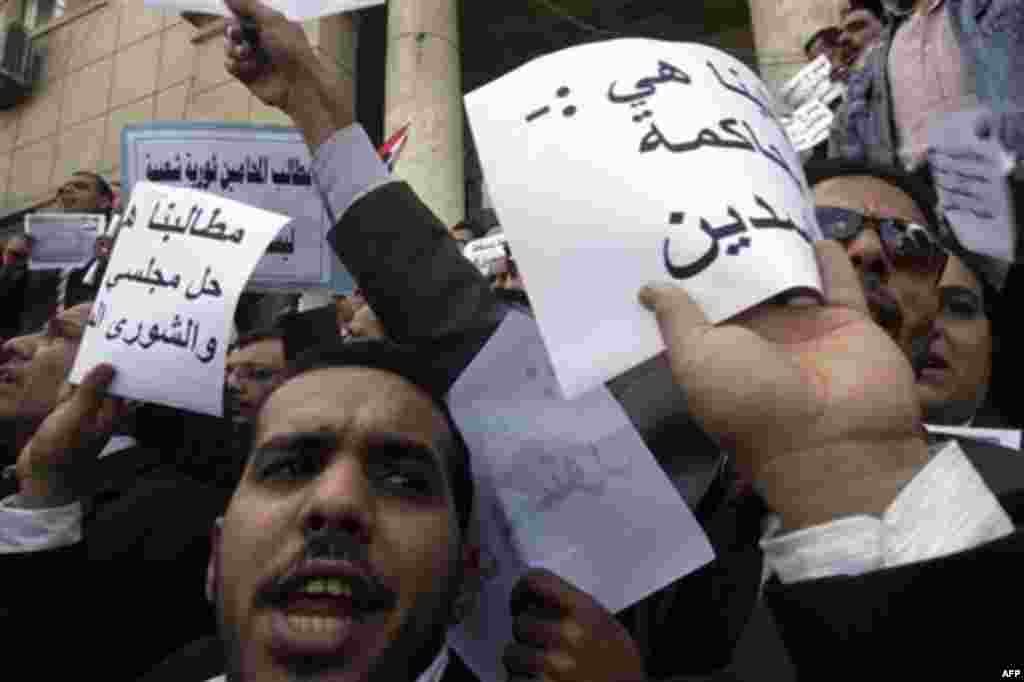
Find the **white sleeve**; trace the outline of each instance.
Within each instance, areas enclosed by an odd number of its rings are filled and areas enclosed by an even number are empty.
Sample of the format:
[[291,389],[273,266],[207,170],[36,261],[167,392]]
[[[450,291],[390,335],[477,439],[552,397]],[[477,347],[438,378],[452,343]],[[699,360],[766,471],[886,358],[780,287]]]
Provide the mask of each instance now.
[[876,570],[949,555],[1011,534],[1014,530],[1011,520],[965,455],[957,442],[951,441],[907,484],[880,519],[869,516],[856,516],[762,540],[766,569],[787,583],[839,575],[858,575]]
[[332,226],[337,224],[346,211],[360,198],[380,186],[394,181],[384,163],[379,157],[362,126],[354,124],[337,131],[318,149],[313,161],[313,174],[316,185],[329,216]]
[[30,509],[20,507],[17,494],[0,500],[0,554],[8,553],[25,553],[52,549],[77,543],[82,540],[82,523],[83,513],[81,504],[77,502],[56,508]]

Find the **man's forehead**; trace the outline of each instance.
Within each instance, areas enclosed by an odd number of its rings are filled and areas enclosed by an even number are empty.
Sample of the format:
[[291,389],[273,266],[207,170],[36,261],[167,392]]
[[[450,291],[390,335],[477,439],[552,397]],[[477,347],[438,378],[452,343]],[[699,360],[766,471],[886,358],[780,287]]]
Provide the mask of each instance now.
[[88,319],[92,307],[92,303],[83,303],[67,309],[55,317],[61,321],[74,323],[84,326]]
[[358,367],[332,367],[304,373],[286,382],[272,394],[261,410],[257,440],[261,441],[291,432],[330,430],[341,433],[353,431],[359,433],[383,432],[396,433],[430,445],[447,433],[447,424],[440,411],[427,394],[398,375],[380,370]]
[[271,338],[254,342],[233,351],[227,358],[227,365],[232,366],[255,361],[267,362],[284,363],[284,345],[281,339]]
[[865,175],[852,175],[824,180],[814,186],[813,192],[816,205],[849,209],[863,214],[881,218],[895,218],[923,225],[928,224],[925,216],[912,197],[902,190],[883,179]]
[[870,22],[874,19],[874,15],[866,9],[857,9],[848,12],[844,15],[842,23],[844,28],[848,27],[852,23],[866,23]]

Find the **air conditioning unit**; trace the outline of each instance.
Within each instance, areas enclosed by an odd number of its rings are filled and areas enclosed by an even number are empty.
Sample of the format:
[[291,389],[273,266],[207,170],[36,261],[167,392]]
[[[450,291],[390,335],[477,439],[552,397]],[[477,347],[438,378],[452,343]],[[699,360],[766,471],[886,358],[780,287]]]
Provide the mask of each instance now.
[[7,109],[13,107],[30,93],[34,82],[42,66],[41,55],[35,55],[32,46],[31,36],[20,23],[9,23],[0,33],[0,109]]

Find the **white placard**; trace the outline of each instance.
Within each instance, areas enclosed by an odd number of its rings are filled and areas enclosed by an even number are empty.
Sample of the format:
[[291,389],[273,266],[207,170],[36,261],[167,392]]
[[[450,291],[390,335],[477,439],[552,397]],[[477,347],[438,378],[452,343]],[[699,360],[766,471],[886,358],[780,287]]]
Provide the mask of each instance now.
[[930,432],[955,437],[969,438],[986,442],[1019,451],[1021,450],[1022,436],[1021,430],[1015,429],[1006,429],[946,426],[925,424],[925,428]]
[[64,269],[79,267],[94,257],[94,245],[97,237],[104,232],[107,217],[97,214],[47,213],[30,213],[25,218],[25,231],[34,241],[28,266],[29,270]]
[[771,96],[753,73],[735,58],[707,46],[636,39],[623,39],[571,48],[536,60],[466,96],[466,106],[490,195],[524,281],[565,397],[575,397],[657,354],[664,348],[655,320],[635,299],[642,284],[657,280],[681,283],[713,322],[719,322],[790,288],[821,289],[812,241],[821,238],[800,160],[772,111]]
[[125,127],[123,135],[123,162],[125,187],[130,189],[135,181],[148,181],[170,186],[197,189],[290,217],[292,221],[261,259],[249,283],[249,290],[300,291],[331,286],[333,272],[340,272],[340,279],[351,279],[331,251],[326,239],[331,223],[312,177],[312,159],[301,134],[294,128],[226,124],[156,123]]
[[[383,4],[386,0],[262,0],[264,4],[284,14],[292,21],[307,21],[331,15],[349,12]],[[222,0],[145,0],[144,5],[148,8],[178,12],[190,11],[225,16],[232,15]]]
[[512,640],[508,598],[514,583],[528,567],[546,567],[588,593],[609,610],[616,613],[714,559],[714,553],[702,529],[617,402],[603,385],[571,402],[563,400],[534,320],[512,311],[452,388],[447,402],[470,451],[476,492],[473,534],[481,543],[483,579],[476,607],[449,636],[454,647],[482,681],[506,679],[499,659],[504,646]]
[[97,363],[111,363],[118,371],[110,390],[115,395],[212,415],[221,415],[226,353],[234,312],[245,282],[260,256],[289,218],[203,192],[142,182],[136,184],[70,377],[76,385]]
[[993,257],[1006,262],[1013,262],[1015,256],[1016,224],[1010,189],[1009,175],[1014,165],[1014,158],[994,135],[982,140],[976,132],[978,122],[989,113],[982,109],[972,109],[936,117],[928,128],[928,159],[940,201],[939,205],[961,244],[968,250]]
[[507,241],[503,233],[499,233],[490,236],[468,242],[464,250],[464,256],[468,259],[486,276],[492,274],[495,265],[508,256]]
[[811,149],[828,139],[835,116],[831,109],[819,100],[811,100],[794,111],[792,115],[783,118],[784,125],[791,141],[798,152],[802,152]]
[[795,110],[807,103],[816,100],[820,101],[827,105],[842,97],[845,93],[845,84],[831,80],[832,64],[826,55],[821,55],[801,69],[793,78],[783,85],[779,92],[780,100],[790,109]]

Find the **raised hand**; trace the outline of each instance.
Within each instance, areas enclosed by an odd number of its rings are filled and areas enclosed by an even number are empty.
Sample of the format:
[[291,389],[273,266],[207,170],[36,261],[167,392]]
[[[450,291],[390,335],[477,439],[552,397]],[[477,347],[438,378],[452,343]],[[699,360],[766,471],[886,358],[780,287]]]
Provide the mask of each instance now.
[[[226,0],[227,7],[239,18],[229,21],[226,29],[227,41],[227,70],[245,84],[265,104],[288,111],[294,89],[309,78],[319,65],[319,61],[300,24],[288,21],[284,15],[268,7],[258,0]],[[241,23],[243,19],[251,24],[258,37],[258,49],[244,39]]]
[[71,503],[85,493],[84,486],[90,479],[90,470],[95,465],[99,451],[108,440],[116,423],[126,411],[124,400],[107,396],[106,391],[114,377],[115,371],[111,365],[99,365],[89,372],[77,388],[66,383],[57,407],[48,416],[18,456],[17,469],[22,504],[31,507],[53,507]]
[[816,247],[825,290],[826,304],[804,306],[764,304],[728,324],[711,326],[700,309],[680,287],[653,284],[640,291],[640,302],[656,313],[675,379],[687,392],[691,412],[709,435],[718,440],[765,488],[770,503],[789,509],[787,524],[802,527],[857,513],[882,513],[900,489],[927,460],[927,449],[921,435],[920,412],[915,394],[913,372],[906,357],[884,331],[870,318],[859,280],[842,247],[837,242],[819,242]]
[[642,682],[645,678],[642,658],[636,644],[622,625],[592,597],[549,571],[537,569],[530,571],[517,582],[510,599],[511,612],[514,619],[514,641],[507,645],[503,659],[511,680],[528,679],[553,682]]

